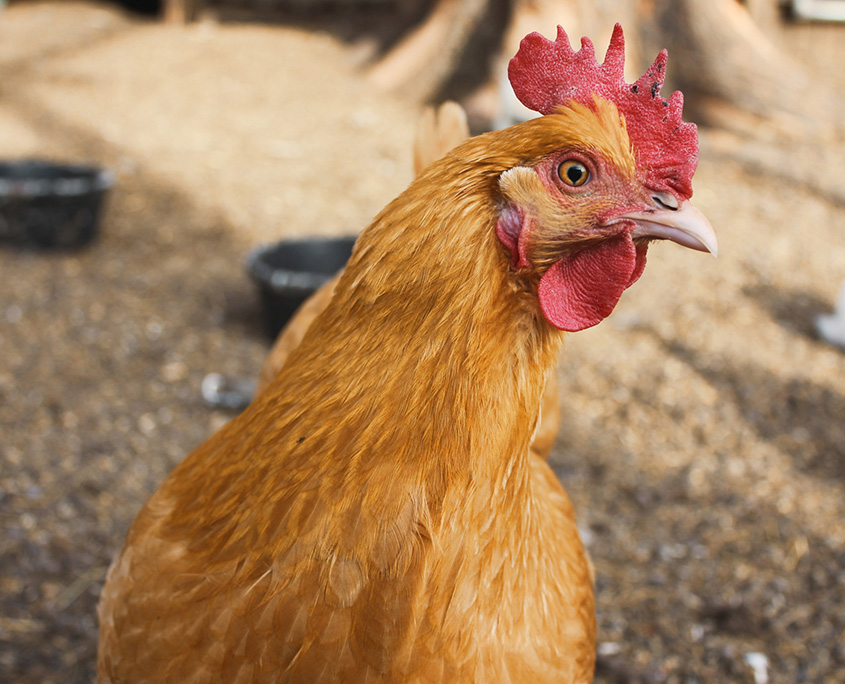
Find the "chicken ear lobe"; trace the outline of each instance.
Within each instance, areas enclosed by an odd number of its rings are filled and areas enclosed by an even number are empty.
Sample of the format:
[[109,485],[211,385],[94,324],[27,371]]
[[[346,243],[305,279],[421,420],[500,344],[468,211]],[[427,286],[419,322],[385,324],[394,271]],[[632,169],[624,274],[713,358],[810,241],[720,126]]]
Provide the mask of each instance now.
[[612,312],[624,290],[638,279],[644,268],[647,245],[635,246],[628,230],[595,245],[576,252],[554,263],[542,276],[538,292],[541,309],[549,324],[563,331],[576,332],[596,325]]
[[511,251],[511,267],[516,270],[530,266],[526,253],[527,247],[526,237],[532,232],[533,221],[516,206],[508,205],[503,209],[497,222],[496,231],[498,239]]

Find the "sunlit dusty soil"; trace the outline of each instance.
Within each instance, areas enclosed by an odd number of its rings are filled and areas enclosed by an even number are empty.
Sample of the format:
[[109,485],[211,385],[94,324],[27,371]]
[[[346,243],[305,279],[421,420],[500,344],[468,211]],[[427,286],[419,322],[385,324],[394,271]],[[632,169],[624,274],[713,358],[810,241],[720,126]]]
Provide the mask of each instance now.
[[[255,376],[267,351],[255,295],[243,268],[243,255],[252,245],[285,236],[356,232],[411,179],[411,143],[417,108],[372,91],[354,67],[354,50],[329,36],[282,27],[200,24],[184,29],[144,23],[96,5],[16,4],[0,13],[0,157],[36,156],[101,162],[117,176],[98,242],[81,252],[47,254],[0,248],[0,681],[33,684],[91,682],[96,646],[95,606],[105,571],[138,508],[177,462],[232,415],[203,405],[199,382],[212,371],[234,378]],[[755,652],[767,658],[769,682],[845,682],[845,354],[815,337],[812,317],[831,308],[845,271],[845,194],[818,165],[843,154],[810,145],[749,149],[716,132],[705,132],[695,198],[718,231],[722,253],[717,260],[666,244],[652,247],[647,272],[605,324],[570,338],[559,369],[564,420],[553,460],[580,513],[580,524],[597,570],[600,682],[754,682]]]

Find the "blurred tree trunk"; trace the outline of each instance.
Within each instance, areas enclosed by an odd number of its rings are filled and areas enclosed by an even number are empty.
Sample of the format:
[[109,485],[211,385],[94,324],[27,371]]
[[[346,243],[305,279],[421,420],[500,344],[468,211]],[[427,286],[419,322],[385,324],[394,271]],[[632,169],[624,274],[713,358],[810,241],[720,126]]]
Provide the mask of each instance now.
[[167,23],[179,23],[183,24],[194,20],[203,0],[165,0],[164,5],[164,18]]
[[764,121],[782,132],[819,133],[819,127],[834,131],[841,111],[837,106],[838,95],[818,84],[806,68],[779,51],[752,19],[747,10],[737,0],[654,0],[654,23],[657,37],[671,53],[669,73],[673,86],[682,89],[694,117],[707,123],[733,128],[742,127],[751,130],[757,124]]
[[[563,25],[576,48],[581,35],[591,36],[600,60],[616,20],[626,26],[627,78],[631,81],[641,74],[661,48],[668,47],[671,54],[667,89],[682,88],[689,105],[687,116],[706,123],[752,131],[763,121],[780,131],[800,133],[841,130],[841,95],[819,86],[804,67],[780,52],[738,0],[554,0],[510,0],[510,17],[498,55],[472,55],[491,62],[493,75],[482,96],[485,110],[499,107],[498,121],[520,116],[518,103],[508,102],[502,86],[506,65],[524,35],[536,30],[553,39],[557,24]],[[372,68],[369,76],[378,86],[423,100],[431,100],[458,67],[458,60],[477,26],[489,17],[492,0],[437,0],[427,19]],[[746,0],[771,35],[781,20],[774,0]]]
[[384,57],[371,67],[368,76],[375,85],[385,90],[396,91],[424,102],[431,99],[456,68],[460,56],[478,25],[486,16],[490,0],[437,0],[425,21],[402,40]]

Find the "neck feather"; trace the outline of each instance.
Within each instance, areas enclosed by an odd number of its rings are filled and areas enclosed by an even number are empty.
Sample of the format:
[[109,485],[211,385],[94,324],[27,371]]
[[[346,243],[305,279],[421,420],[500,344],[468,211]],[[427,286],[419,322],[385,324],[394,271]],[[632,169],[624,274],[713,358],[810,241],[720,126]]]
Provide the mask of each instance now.
[[555,362],[561,336],[537,316],[536,291],[512,275],[507,254],[495,236],[498,173],[461,174],[462,164],[441,164],[425,174],[381,213],[361,237],[328,309],[318,318],[269,391],[263,395],[297,439],[304,437],[312,446],[334,452],[339,474],[373,459],[393,461],[397,467],[410,469],[429,486],[457,479],[513,474],[513,459],[524,460],[534,428],[547,370]]

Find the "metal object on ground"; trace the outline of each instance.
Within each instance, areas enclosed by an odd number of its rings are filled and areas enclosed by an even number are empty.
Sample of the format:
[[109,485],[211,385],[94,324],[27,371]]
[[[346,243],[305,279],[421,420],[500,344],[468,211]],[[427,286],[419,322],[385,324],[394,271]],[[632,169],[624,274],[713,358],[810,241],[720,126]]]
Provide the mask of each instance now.
[[205,402],[212,407],[239,411],[245,408],[251,401],[255,392],[255,381],[251,379],[238,378],[234,379],[229,379],[219,373],[209,373],[203,380],[201,386],[201,394]]

